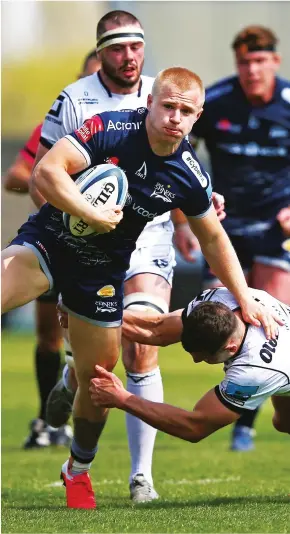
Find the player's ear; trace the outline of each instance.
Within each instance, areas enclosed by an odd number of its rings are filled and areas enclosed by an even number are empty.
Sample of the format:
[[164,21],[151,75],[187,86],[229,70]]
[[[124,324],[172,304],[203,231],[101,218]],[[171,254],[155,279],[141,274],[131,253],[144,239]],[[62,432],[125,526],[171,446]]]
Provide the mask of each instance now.
[[197,117],[195,122],[199,119],[203,111],[203,109],[202,107],[198,113],[197,112]]
[[225,348],[229,353],[230,355],[234,355],[237,351],[238,349],[238,345],[235,341],[231,340],[229,340],[226,345]]
[[152,94],[149,94],[147,98],[147,108],[150,110],[152,103],[153,99]]

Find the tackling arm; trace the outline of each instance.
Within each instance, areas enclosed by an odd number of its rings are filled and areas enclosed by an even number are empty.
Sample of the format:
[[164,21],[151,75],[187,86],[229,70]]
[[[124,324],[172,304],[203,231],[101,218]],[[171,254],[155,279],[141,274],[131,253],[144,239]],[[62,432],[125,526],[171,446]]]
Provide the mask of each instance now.
[[219,429],[237,420],[241,416],[223,405],[217,397],[213,389],[206,393],[197,403],[193,411],[188,411],[168,404],[152,402],[133,395],[125,390],[121,381],[116,375],[107,371],[100,366],[96,366],[96,374],[97,378],[92,378],[89,389],[93,404],[100,406],[113,407],[118,408],[139,418],[151,426],[173,436],[192,442],[198,442]]
[[130,341],[148,345],[161,346],[165,346],[179,342],[181,338],[182,328],[182,322],[181,315],[183,310],[177,310],[171,313],[155,316],[157,315],[149,315],[145,313],[138,313],[127,310],[125,310],[123,315],[122,334],[124,337]]

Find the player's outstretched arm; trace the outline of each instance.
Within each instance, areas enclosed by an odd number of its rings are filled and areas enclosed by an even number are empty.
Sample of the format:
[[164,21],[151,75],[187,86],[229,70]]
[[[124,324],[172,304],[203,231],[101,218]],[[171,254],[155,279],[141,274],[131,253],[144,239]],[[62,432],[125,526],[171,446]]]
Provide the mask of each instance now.
[[168,314],[158,315],[151,315],[145,312],[133,312],[129,310],[125,310],[123,315],[122,334],[126,339],[132,342],[136,342],[142,344],[158,346],[167,346],[179,342],[181,338],[182,328],[182,324],[181,315],[183,310],[181,309]]
[[243,319],[247,322],[257,326],[263,325],[267,338],[275,339],[277,332],[277,324],[282,324],[279,318],[269,309],[254,300],[247,285],[242,269],[234,249],[228,236],[219,221],[214,209],[212,208],[206,216],[202,218],[187,217],[192,230],[198,238],[203,253],[213,272],[229,290],[235,297],[241,308]]
[[214,389],[206,393],[203,398],[198,401],[193,411],[189,411],[170,405],[162,403],[157,403],[140,398],[126,391],[120,379],[100,366],[96,366],[96,373],[97,377],[92,379],[89,390],[93,404],[98,406],[113,407],[118,408],[139,418],[151,426],[168,434],[194,443],[199,441],[221,428],[237,420],[241,415],[230,410],[220,402],[215,393]]

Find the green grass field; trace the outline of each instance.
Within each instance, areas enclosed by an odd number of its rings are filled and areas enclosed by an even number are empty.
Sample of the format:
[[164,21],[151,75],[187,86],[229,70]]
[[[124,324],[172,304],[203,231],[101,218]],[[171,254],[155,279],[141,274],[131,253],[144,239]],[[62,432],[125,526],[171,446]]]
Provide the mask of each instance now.
[[[213,532],[266,532],[285,533],[290,531],[290,456],[289,437],[278,433],[271,426],[271,404],[265,405],[257,425],[256,451],[246,453],[233,453],[228,450],[230,429],[223,429],[200,444],[192,444],[158,433],[154,459],[154,472],[155,486],[160,495],[159,501],[137,506],[132,505],[128,497],[129,457],[126,438],[124,413],[113,410],[102,438],[97,458],[91,472],[93,484],[97,495],[98,507],[96,511],[69,510],[65,508],[64,488],[59,485],[59,473],[61,465],[68,455],[65,449],[55,449],[32,451],[22,451],[21,445],[27,432],[27,423],[36,413],[36,391],[32,367],[33,337],[7,334],[2,337],[2,532],[64,533],[142,532],[146,533]],[[202,393],[217,383],[222,375],[221,366],[193,365],[189,357],[177,346],[161,350],[160,363],[163,375],[166,401],[190,409]],[[117,368],[117,375],[124,377],[120,363]]]

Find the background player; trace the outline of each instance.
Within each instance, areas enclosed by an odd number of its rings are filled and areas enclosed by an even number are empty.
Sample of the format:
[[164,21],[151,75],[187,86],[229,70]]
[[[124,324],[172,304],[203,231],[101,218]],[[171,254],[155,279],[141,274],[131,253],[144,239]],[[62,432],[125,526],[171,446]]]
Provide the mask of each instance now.
[[254,298],[266,305],[271,306],[284,322],[284,326],[280,326],[277,338],[267,341],[263,329],[247,324],[243,321],[237,301],[227,289],[219,288],[214,291],[207,290],[190,302],[186,308],[160,317],[139,317],[130,312],[124,313],[123,334],[133,340],[166,346],[181,340],[185,350],[190,353],[195,363],[204,362],[211,364],[224,363],[225,377],[218,386],[206,393],[197,403],[192,412],[166,404],[154,403],[140,399],[125,390],[120,379],[100,366],[95,367],[97,378],[92,379],[90,389],[92,401],[98,406],[115,407],[133,414],[166,433],[194,443],[199,441],[221,428],[237,420],[243,412],[252,411],[271,396],[274,409],[273,425],[280,432],[290,433],[290,360],[288,356],[290,339],[290,308],[263,291],[253,291]]
[[[249,26],[244,29],[233,39],[233,47],[238,75],[226,78],[207,88],[204,113],[192,130],[195,137],[204,139],[210,158],[214,187],[226,197],[227,217],[223,223],[236,251],[251,286],[268,291],[273,296],[290,305],[290,255],[282,246],[284,239],[289,236],[290,196],[289,176],[290,172],[290,153],[289,149],[290,131],[290,82],[281,78],[276,75],[281,59],[276,50],[277,38],[270,29],[259,26]],[[235,428],[231,446],[233,450],[249,450],[253,448],[253,432],[252,428],[257,411],[252,411],[242,415]],[[220,284],[213,274],[206,268],[204,287],[214,287]],[[187,243],[179,240],[178,244],[184,251]]]
[[[51,445],[69,445],[71,440],[71,429],[66,425],[56,431],[52,428],[48,427],[45,420],[46,402],[51,389],[55,386],[59,378],[61,363],[62,330],[57,319],[56,309],[57,297],[53,291],[39,297],[36,301],[36,344],[34,363],[40,403],[38,415],[30,424],[30,432],[24,443],[24,449],[39,448]],[[28,185],[35,159],[41,133],[42,123],[35,128],[27,142],[17,155],[15,161],[6,172],[3,178],[3,185],[6,190],[21,194],[26,194],[30,191]],[[86,77],[99,70],[100,66],[95,49],[88,53],[83,62],[80,78]]]

